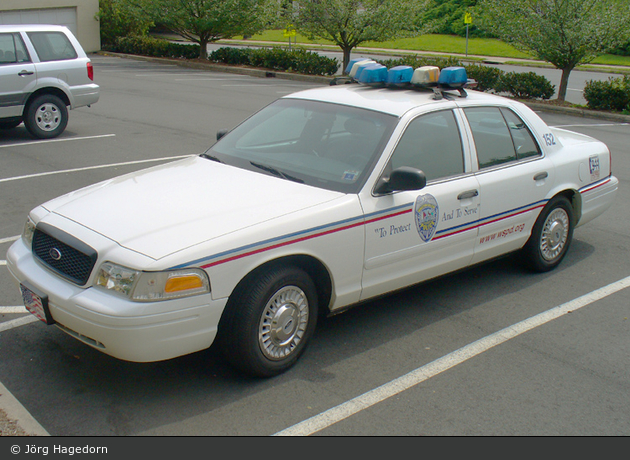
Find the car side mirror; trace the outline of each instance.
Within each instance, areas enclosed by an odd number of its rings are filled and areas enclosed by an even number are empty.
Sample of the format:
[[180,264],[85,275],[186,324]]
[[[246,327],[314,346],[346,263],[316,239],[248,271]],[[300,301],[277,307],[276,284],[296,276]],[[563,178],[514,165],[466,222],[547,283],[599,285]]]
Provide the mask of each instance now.
[[228,133],[229,130],[227,129],[221,129],[217,131],[216,138],[217,141],[221,139],[224,135]]
[[374,191],[378,194],[384,194],[399,191],[409,191],[420,190],[426,186],[426,176],[422,171],[408,166],[403,166],[392,171],[388,178],[382,178]]

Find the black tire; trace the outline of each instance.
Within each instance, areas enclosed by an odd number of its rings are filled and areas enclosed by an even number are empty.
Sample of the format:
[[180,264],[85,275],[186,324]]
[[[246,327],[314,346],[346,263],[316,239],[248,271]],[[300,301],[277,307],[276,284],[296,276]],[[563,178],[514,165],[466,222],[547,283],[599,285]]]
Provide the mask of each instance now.
[[311,278],[301,269],[291,266],[277,266],[268,271],[261,272],[236,289],[229,300],[219,326],[218,340],[221,351],[227,361],[242,372],[257,377],[270,377],[281,373],[293,366],[304,351],[316,327],[318,306],[316,288]]
[[5,121],[0,121],[0,130],[9,130],[15,128],[23,121],[20,119],[17,120]]
[[523,249],[524,260],[528,267],[537,272],[545,272],[553,269],[558,266],[566,254],[571,244],[575,222],[573,209],[569,200],[565,196],[557,195],[543,209],[534,226],[530,238]]
[[59,136],[66,128],[68,121],[68,110],[64,102],[59,97],[49,94],[36,97],[27,108],[24,120],[25,125],[30,134],[37,138],[44,139],[49,139]]

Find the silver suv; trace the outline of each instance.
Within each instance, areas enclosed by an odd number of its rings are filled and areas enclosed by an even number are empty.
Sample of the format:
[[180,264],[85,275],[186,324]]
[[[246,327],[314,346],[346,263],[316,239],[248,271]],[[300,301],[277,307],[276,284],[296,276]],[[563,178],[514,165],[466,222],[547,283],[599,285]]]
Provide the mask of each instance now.
[[68,121],[68,109],[91,105],[98,101],[100,93],[99,86],[93,82],[93,68],[90,60],[75,37],[66,27],[49,25],[0,25],[0,107],[0,129],[11,129],[23,122],[30,133],[37,138],[52,138],[61,134],[66,128]]

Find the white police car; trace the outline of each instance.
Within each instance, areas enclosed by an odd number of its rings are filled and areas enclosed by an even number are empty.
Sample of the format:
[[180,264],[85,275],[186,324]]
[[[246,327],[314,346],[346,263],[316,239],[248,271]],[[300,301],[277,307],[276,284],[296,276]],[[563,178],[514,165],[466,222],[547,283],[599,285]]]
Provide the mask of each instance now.
[[19,282],[27,308],[47,324],[53,324],[96,349],[122,359],[141,362],[167,359],[208,348],[216,339],[228,360],[250,374],[269,377],[293,366],[314,332],[318,312],[336,313],[356,303],[514,251],[535,270],[544,271],[557,267],[569,247],[574,229],[598,216],[612,204],[619,182],[611,173],[611,156],[605,144],[580,134],[549,127],[523,103],[464,89],[467,79],[463,68],[384,69],[363,64],[363,71],[350,74],[355,83],[302,91],[279,99],[233,129],[202,155],[122,176],[54,199],[31,211],[23,235],[8,251],[8,268]]

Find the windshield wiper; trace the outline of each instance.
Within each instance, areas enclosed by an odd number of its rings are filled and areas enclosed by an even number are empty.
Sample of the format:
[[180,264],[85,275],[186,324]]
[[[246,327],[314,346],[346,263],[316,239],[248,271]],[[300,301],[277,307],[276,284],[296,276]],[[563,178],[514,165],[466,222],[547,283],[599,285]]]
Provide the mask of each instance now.
[[219,163],[222,163],[222,161],[218,158],[207,153],[203,153],[199,155],[202,157]]
[[304,183],[303,180],[290,175],[276,169],[270,166],[249,161],[251,165],[257,168],[270,173],[275,176],[288,180],[299,183]]

